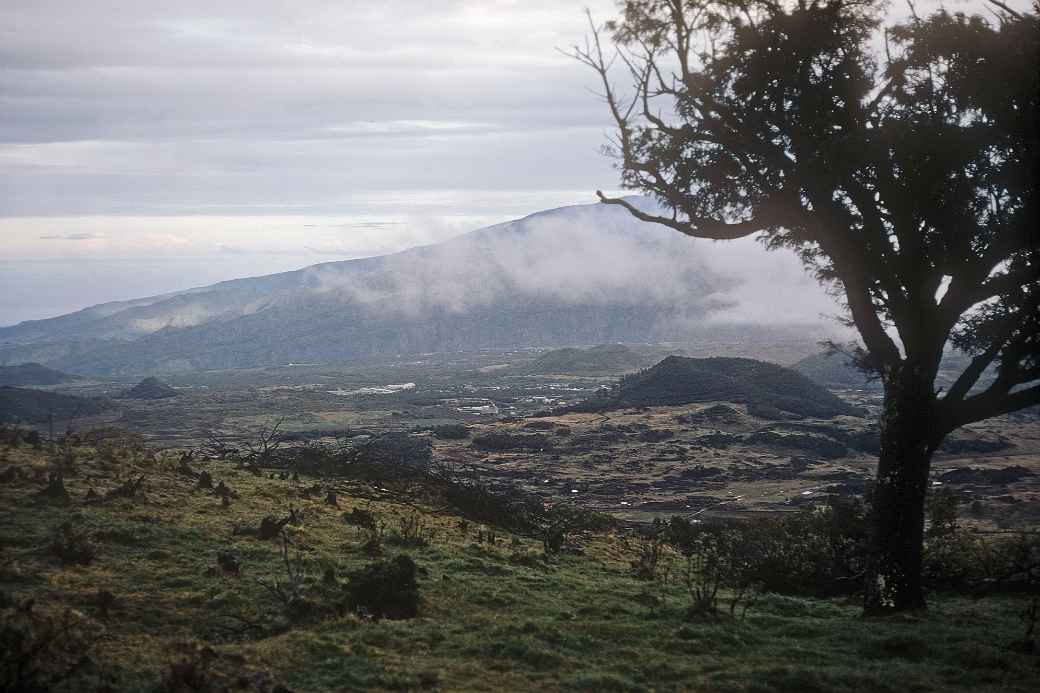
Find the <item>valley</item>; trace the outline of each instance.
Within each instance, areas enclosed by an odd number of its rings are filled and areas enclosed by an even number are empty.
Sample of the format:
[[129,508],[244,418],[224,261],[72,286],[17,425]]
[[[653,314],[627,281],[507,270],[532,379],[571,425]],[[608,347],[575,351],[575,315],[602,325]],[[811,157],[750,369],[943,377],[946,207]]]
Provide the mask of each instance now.
[[[164,377],[155,398],[127,398],[135,380],[77,380],[38,389],[108,402],[108,411],[54,422],[55,434],[111,426],[131,431],[158,448],[242,450],[273,430],[286,450],[312,445],[334,448],[395,431],[431,440],[434,463],[497,488],[518,488],[551,502],[567,502],[639,524],[676,514],[699,519],[785,513],[835,497],[861,497],[873,477],[878,443],[875,420],[881,401],[877,388],[837,389],[838,416],[797,416],[765,405],[761,373],[755,369],[755,400],[733,396],[664,406],[619,406],[589,411],[588,403],[608,398],[619,378],[672,353],[733,354],[735,349],[701,344],[656,346],[441,354],[348,366],[306,365],[196,372]],[[1040,419],[1028,412],[975,424],[953,435],[937,455],[931,476],[934,488],[949,486],[960,495],[963,521],[983,531],[1000,531],[1037,526],[1040,515]],[[465,425],[465,437],[444,440],[429,431],[452,423]],[[789,346],[764,344],[754,355],[767,358]],[[832,397],[820,387],[811,393],[815,398]],[[47,436],[49,421],[35,424]],[[797,382],[780,380],[789,392]]]

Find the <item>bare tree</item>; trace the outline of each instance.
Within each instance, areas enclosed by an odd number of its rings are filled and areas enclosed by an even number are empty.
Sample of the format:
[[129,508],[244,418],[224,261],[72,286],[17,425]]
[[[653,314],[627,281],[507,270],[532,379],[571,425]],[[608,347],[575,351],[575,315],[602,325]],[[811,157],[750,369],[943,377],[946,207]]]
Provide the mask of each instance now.
[[279,431],[286,418],[282,416],[269,426],[263,426],[257,430],[253,441],[246,443],[250,461],[261,464],[269,462],[277,451],[285,442]]

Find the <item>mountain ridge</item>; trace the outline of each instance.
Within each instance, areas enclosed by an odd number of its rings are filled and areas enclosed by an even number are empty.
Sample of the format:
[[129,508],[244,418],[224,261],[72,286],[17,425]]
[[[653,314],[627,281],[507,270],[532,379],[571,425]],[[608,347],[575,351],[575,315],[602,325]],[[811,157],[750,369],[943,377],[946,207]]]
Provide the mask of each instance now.
[[236,279],[168,294],[97,305],[65,316],[0,328],[0,364],[34,361],[72,372],[96,375],[158,374],[188,370],[264,366],[292,362],[349,362],[380,355],[674,341],[702,323],[707,314],[726,305],[725,291],[736,282],[707,267],[698,255],[699,246],[659,226],[640,222],[616,206],[596,204],[556,208],[469,232],[436,244],[415,247],[392,254],[317,264],[283,273]]

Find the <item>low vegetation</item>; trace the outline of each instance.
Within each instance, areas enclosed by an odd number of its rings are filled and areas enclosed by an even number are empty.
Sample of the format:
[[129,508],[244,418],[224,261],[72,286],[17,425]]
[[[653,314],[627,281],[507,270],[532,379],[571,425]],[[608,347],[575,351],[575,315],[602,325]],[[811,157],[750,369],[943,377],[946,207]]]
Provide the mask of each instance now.
[[[984,542],[958,527],[958,500],[937,494],[929,537],[934,595],[930,611],[908,618],[862,620],[856,579],[862,569],[863,505],[851,500],[805,509],[774,521],[718,524],[675,518],[642,531],[567,504],[546,505],[534,496],[488,487],[478,478],[454,479],[435,469],[409,479],[389,474],[374,483],[350,474],[317,476],[255,467],[248,460],[148,450],[133,438],[78,436],[69,455],[61,446],[9,444],[2,447],[4,469],[19,469],[1,485],[0,572],[0,679],[7,690],[281,690],[370,689],[717,690],[1030,690],[1037,668],[1034,642],[1037,538],[1020,534],[1001,542]],[[60,478],[66,500],[40,503],[50,479]]]

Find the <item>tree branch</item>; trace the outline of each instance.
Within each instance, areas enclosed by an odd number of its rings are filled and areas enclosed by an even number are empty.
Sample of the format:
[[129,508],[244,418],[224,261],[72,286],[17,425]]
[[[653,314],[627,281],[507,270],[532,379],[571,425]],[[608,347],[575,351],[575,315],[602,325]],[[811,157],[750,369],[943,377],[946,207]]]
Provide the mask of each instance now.
[[624,208],[633,216],[642,221],[660,224],[671,228],[691,237],[718,240],[733,240],[745,237],[766,229],[770,225],[754,220],[744,222],[726,223],[713,220],[702,219],[695,222],[683,222],[673,218],[649,214],[642,211],[623,198],[613,198],[605,196],[601,191],[596,191],[597,196],[602,203],[620,206]]
[[1020,410],[1031,406],[1040,405],[1040,384],[1010,393],[1003,384],[995,383],[992,387],[980,394],[967,398],[952,408],[950,421],[946,424],[949,430],[971,423]]

